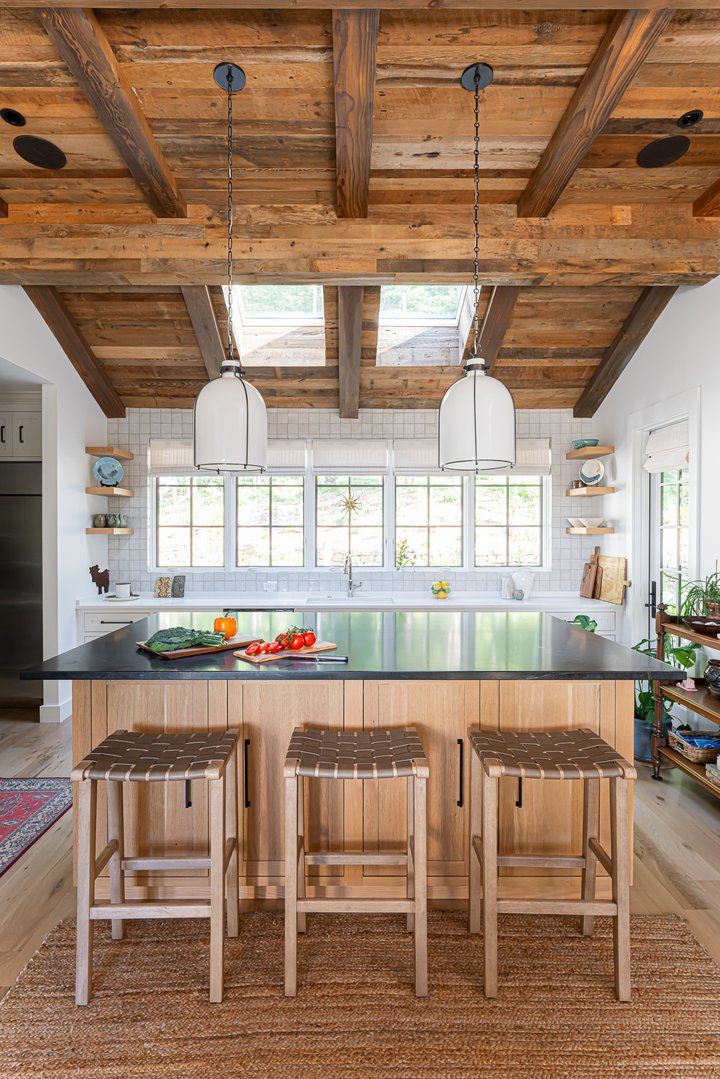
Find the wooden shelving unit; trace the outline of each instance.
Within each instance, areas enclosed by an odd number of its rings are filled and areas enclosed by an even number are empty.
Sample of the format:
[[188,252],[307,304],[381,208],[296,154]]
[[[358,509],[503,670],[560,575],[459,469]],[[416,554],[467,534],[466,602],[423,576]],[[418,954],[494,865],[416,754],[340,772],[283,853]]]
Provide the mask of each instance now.
[[566,528],[566,533],[572,535],[586,535],[609,534],[614,534],[614,527],[609,526],[607,527],[570,527]]
[[107,456],[111,456],[123,460],[129,461],[134,459],[132,452],[115,447],[89,446],[85,446],[85,452],[89,455],[98,457]]
[[[684,706],[699,715],[720,726],[720,701],[712,696],[701,679],[696,682],[697,692],[688,692],[676,684],[653,683],[655,698],[655,720],[653,728],[653,739],[656,779],[660,776],[659,766],[661,758],[691,777],[720,799],[720,788],[708,779],[704,765],[691,762],[676,750],[662,743],[663,698]],[[661,604],[656,615],[657,659],[664,660],[664,639],[666,634],[712,649],[720,651],[720,639],[716,636],[701,634],[683,624],[665,613],[665,607]]]
[[575,450],[571,450],[566,453],[566,460],[590,460],[610,455],[615,452],[615,447],[598,445],[593,447],[586,447]]
[[567,488],[566,495],[570,497],[595,497],[614,493],[616,489],[615,487],[586,486],[579,488]]
[[85,488],[86,494],[113,497],[133,497],[134,493],[133,489],[117,487],[112,487],[94,486]]
[[108,535],[121,536],[131,535],[134,533],[134,529],[130,527],[111,527],[101,528],[89,527],[85,529],[86,534],[99,535]]

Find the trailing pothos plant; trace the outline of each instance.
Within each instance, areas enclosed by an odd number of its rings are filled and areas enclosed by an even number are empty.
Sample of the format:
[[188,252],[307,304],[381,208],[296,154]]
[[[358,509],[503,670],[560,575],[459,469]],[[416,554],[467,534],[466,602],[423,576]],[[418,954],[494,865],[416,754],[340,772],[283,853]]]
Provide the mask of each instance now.
[[[699,645],[689,642],[673,644],[677,639],[665,633],[665,661],[686,671],[694,666]],[[655,696],[649,680],[637,680],[635,684],[635,718],[653,724],[655,709]],[[657,641],[645,639],[632,646],[634,650],[653,658],[657,657]],[[669,720],[675,703],[662,697],[663,722]]]

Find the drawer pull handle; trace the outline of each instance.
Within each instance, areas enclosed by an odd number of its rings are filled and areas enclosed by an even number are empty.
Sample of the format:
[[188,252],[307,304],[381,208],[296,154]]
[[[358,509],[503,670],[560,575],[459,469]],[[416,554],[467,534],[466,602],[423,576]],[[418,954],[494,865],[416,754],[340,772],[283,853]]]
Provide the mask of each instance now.
[[517,798],[514,805],[518,808],[523,808],[523,782],[522,777],[518,777],[518,791]]
[[0,425],[0,443],[5,444],[6,440],[5,439],[5,433],[6,425]]
[[114,625],[127,626],[133,623],[125,621],[109,620],[101,619],[100,624]]
[[185,784],[185,808],[192,808],[191,791],[191,781],[186,779]]
[[244,778],[243,782],[244,790],[244,808],[251,808],[251,802],[249,796],[248,782],[249,772],[249,748],[251,743],[249,738],[244,739],[243,754],[243,760]]
[[456,805],[461,808],[464,806],[464,740],[460,737],[457,741],[459,753],[459,781],[458,798]]
[[21,425],[19,427],[19,439],[20,443],[24,443],[23,433],[24,427],[25,426]]

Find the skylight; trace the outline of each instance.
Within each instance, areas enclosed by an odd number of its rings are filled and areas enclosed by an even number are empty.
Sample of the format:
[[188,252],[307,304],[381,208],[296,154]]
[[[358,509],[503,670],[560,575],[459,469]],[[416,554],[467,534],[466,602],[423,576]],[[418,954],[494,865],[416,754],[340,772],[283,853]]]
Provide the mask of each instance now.
[[[322,285],[234,285],[234,335],[242,361],[252,366],[284,367],[289,366],[324,366],[326,362],[323,292]],[[223,288],[226,304],[228,299],[227,289]]]
[[244,326],[261,326],[269,323],[301,326],[322,325],[324,318],[322,285],[235,285],[234,292],[236,309]]
[[398,286],[383,286],[381,290],[380,323],[387,325],[426,326],[457,326],[459,321],[467,287],[463,285],[402,285]]

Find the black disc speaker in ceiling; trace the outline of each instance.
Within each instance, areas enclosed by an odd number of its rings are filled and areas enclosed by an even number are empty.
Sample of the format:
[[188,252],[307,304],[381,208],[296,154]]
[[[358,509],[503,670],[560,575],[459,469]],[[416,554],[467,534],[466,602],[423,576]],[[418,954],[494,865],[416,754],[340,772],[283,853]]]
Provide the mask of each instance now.
[[649,169],[662,167],[672,164],[684,156],[690,148],[690,139],[684,135],[673,135],[654,140],[641,149],[636,158],[638,166]]
[[63,151],[53,143],[45,139],[30,135],[19,135],[13,141],[14,150],[22,159],[35,166],[49,170],[58,170],[64,168],[67,163],[67,158]]
[[12,126],[19,127],[25,126],[26,121],[24,115],[15,109],[5,107],[0,109],[0,117],[3,121]]

